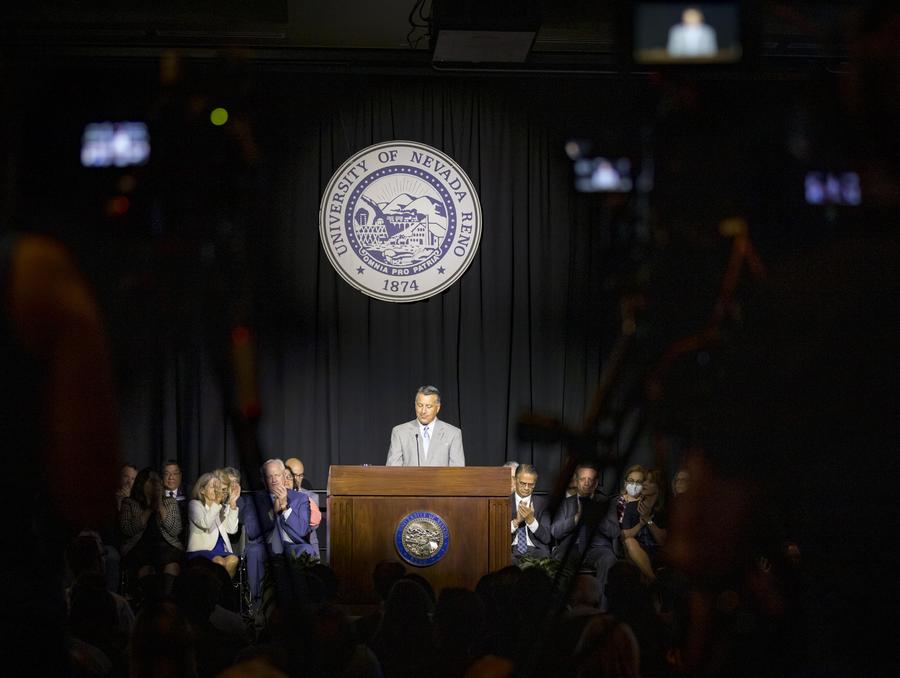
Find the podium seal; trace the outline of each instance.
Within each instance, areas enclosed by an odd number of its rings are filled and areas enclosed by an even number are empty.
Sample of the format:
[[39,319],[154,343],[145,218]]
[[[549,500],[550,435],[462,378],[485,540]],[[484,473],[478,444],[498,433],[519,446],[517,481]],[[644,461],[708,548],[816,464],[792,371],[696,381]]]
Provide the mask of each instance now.
[[331,178],[322,197],[319,214],[320,239],[330,263],[345,281],[366,295],[388,302],[411,302],[425,299],[446,290],[462,276],[473,260],[480,244],[482,223],[480,202],[470,179],[454,160],[435,148],[412,141],[382,142],[361,150],[344,162]]
[[431,512],[414,512],[403,518],[398,525],[395,535],[395,544],[398,552],[405,561],[416,566],[429,566],[439,561],[446,553],[449,546],[449,530],[441,517]]

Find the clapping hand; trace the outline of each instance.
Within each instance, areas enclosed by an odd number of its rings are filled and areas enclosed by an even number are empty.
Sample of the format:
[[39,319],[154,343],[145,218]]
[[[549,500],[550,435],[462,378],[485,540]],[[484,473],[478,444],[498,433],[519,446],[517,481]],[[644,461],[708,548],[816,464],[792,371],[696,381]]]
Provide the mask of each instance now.
[[273,489],[274,498],[274,511],[277,513],[282,513],[288,508],[287,490],[282,486]]
[[144,486],[144,493],[145,499],[149,508],[154,511],[158,511],[162,514],[163,504],[162,500],[163,492],[163,488],[161,482],[151,477]]
[[532,505],[520,504],[519,509],[519,514],[523,522],[527,524],[531,523],[535,519],[534,509]]
[[522,522],[526,522],[527,511],[527,507],[523,502],[519,502],[517,509],[517,518],[516,516],[517,523],[521,524]]
[[644,499],[639,499],[637,508],[641,521],[645,523],[652,519],[652,511],[653,507],[649,506],[645,503]]

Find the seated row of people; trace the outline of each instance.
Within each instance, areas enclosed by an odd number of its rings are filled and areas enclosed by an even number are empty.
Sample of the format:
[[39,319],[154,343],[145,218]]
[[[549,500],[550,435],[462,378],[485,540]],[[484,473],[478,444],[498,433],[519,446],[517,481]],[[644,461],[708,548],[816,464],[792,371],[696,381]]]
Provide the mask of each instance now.
[[121,490],[117,499],[119,506],[119,526],[123,564],[139,581],[152,574],[161,575],[164,589],[168,593],[184,559],[206,558],[222,566],[232,578],[241,563],[232,543],[233,536],[243,529],[246,543],[244,548],[249,584],[254,600],[259,600],[268,555],[284,553],[318,555],[318,543],[315,531],[322,519],[316,497],[301,488],[304,467],[299,459],[291,458],[286,463],[278,459],[269,459],[261,469],[266,490],[242,496],[240,472],[230,467],[202,474],[196,482],[189,500],[180,493],[181,471],[174,462],[166,462],[163,477],[150,468],[135,472],[132,480],[130,466],[123,467],[123,486],[129,485],[126,497]]
[[[539,473],[531,464],[519,464],[514,467],[510,530],[512,557],[517,564],[527,557],[555,557],[573,569],[591,569],[595,571],[601,593],[605,590],[608,571],[620,557],[625,557],[638,567],[648,582],[655,581],[660,549],[666,541],[666,507],[661,491],[664,486],[660,472],[637,465],[627,468],[623,489],[616,497],[609,497],[598,491],[599,471],[589,464],[578,466],[573,477],[575,485],[573,494],[565,498],[551,515],[546,497],[533,495]],[[687,473],[680,470],[675,479],[676,495],[687,490]]]

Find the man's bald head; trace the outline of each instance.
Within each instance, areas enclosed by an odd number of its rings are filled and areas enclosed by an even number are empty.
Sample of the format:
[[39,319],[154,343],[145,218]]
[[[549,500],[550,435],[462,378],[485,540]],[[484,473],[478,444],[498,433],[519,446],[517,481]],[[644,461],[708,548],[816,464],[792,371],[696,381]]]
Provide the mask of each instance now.
[[293,476],[293,489],[300,491],[305,471],[303,463],[299,458],[293,457],[285,461],[285,467],[289,469]]

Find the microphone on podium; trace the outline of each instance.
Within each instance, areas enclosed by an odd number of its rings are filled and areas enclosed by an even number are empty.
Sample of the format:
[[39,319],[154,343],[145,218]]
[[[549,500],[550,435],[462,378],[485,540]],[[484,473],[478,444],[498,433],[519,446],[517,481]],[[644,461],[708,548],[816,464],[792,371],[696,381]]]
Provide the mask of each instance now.
[[415,435],[416,442],[417,462],[417,466],[421,466],[420,462],[419,453],[419,435],[417,432]]

